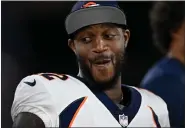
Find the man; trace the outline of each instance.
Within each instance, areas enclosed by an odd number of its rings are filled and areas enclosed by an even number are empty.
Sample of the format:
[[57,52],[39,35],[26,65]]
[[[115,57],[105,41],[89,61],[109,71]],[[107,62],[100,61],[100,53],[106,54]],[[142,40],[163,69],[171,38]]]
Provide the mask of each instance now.
[[165,57],[162,59],[155,65],[149,71],[144,78],[141,85],[142,87],[151,91],[160,96],[167,104],[169,112],[170,122],[171,126],[176,128],[177,127],[185,127],[185,100],[184,96],[185,92],[185,2],[171,2],[157,2],[154,6],[152,10],[150,15],[151,27],[152,27],[154,40],[162,52],[165,53]]
[[73,50],[76,56],[79,67],[79,76],[61,75],[50,73],[43,73],[26,77],[22,80],[17,88],[11,112],[14,123],[14,127],[50,127],[59,127],[63,128],[74,127],[152,127],[169,127],[168,111],[165,102],[160,98],[149,92],[125,85],[121,85],[121,69],[123,62],[125,49],[127,45],[130,35],[130,33],[126,26],[126,18],[124,13],[118,6],[116,2],[107,1],[101,2],[92,2],[85,1],[81,2],[77,2],[73,7],[71,13],[67,16],[65,24],[67,32],[70,38],[68,43],[70,48]]

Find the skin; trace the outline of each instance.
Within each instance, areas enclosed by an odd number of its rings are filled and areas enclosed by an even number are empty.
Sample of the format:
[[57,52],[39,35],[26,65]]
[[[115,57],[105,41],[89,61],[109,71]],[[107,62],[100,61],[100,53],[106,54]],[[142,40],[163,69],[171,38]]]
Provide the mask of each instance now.
[[170,46],[169,51],[167,55],[173,58],[176,58],[177,59],[185,65],[185,20],[177,31],[172,32],[172,41]]
[[36,115],[32,113],[27,112],[23,112],[19,114],[18,114],[13,123],[13,124],[12,128],[45,128],[44,122]]
[[122,95],[121,86],[121,69],[123,62],[125,49],[127,45],[129,40],[130,34],[129,30],[125,30],[115,25],[111,24],[98,24],[87,27],[76,34],[74,39],[69,39],[68,44],[75,54],[76,55],[79,67],[79,75],[88,81],[90,87],[94,89],[100,90],[105,92],[114,102],[119,102],[123,94]]

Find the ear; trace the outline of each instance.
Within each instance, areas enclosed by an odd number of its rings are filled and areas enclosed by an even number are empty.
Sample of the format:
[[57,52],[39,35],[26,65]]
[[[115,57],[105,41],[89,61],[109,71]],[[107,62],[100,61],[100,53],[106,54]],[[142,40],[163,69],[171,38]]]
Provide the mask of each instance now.
[[124,47],[126,48],[128,44],[130,37],[130,32],[127,28],[125,31],[124,29],[124,36],[125,42]]
[[[185,28],[184,30],[185,26],[185,19],[184,22],[179,28],[174,31],[171,31],[170,33],[172,37],[172,39],[179,40],[181,40],[183,42],[185,41],[183,41],[185,38],[184,39],[185,32]],[[178,42],[178,41],[177,40],[177,42]],[[180,41],[179,41],[179,42],[180,42]]]
[[68,45],[75,54],[76,54],[76,48],[74,42],[74,40],[68,39]]

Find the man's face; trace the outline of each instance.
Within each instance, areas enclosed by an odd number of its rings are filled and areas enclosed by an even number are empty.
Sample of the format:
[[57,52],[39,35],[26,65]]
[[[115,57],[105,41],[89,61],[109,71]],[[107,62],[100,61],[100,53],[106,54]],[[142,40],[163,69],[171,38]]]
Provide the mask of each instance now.
[[183,55],[185,59],[185,19],[184,22],[183,22],[181,27],[178,33],[179,35],[179,42],[181,42],[181,52],[182,50],[181,54],[182,52],[182,57]]
[[116,81],[121,72],[121,67],[122,65],[125,48],[127,44],[129,37],[129,32],[128,30],[124,30],[112,24],[96,24],[98,25],[93,25],[86,28],[77,33],[74,40],[73,41],[69,41],[69,45],[73,50],[75,53],[77,57],[78,63],[83,76],[86,79],[92,84],[102,86],[101,88],[111,88],[107,86],[112,86],[111,84]]

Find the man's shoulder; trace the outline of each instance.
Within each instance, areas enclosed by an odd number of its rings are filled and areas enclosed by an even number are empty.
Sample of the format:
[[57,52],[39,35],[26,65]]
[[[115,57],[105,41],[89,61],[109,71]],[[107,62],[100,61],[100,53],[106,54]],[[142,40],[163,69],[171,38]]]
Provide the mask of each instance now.
[[165,105],[165,103],[163,99],[157,95],[150,91],[149,90],[137,87],[131,87],[133,88],[138,92],[139,92],[142,98],[142,100],[146,102],[147,103],[151,103],[151,102],[156,104],[157,103]]
[[[37,114],[41,119],[46,120],[44,119],[48,117],[44,114],[48,113],[51,114],[54,118],[67,106],[78,98],[86,96],[85,92],[87,91],[86,86],[81,81],[70,75],[65,74],[47,73],[38,73],[40,74],[35,74],[27,76],[21,80],[21,81],[17,87],[14,96],[14,100],[12,106],[11,113],[13,121],[17,115],[22,112],[29,112]],[[49,124],[47,125],[47,121],[45,122],[46,126],[50,126]]]
[[167,61],[165,58],[160,60],[152,66],[148,71],[145,76],[145,79],[151,79],[164,74],[167,73],[168,73],[166,69],[168,67],[170,67],[170,65],[168,65],[169,61],[168,63],[168,59]]
[[79,84],[83,84],[83,82],[76,77],[72,75],[67,74],[53,73],[48,72],[46,73],[40,73],[29,75],[23,78],[20,83],[25,83],[31,86],[34,86],[40,83],[41,84],[46,85],[50,85],[51,83],[54,87],[55,86],[59,84],[61,85],[65,84],[69,84],[73,83],[74,85],[74,83]]
[[[78,92],[82,92],[84,87],[85,89],[86,87],[86,86],[83,82],[76,78],[71,75],[66,74],[48,73],[38,73],[40,74],[35,74],[27,76],[21,80],[21,81],[17,87],[16,89],[15,96],[27,95],[33,95],[34,93],[38,93],[42,94],[42,96],[46,95],[55,99],[65,98],[70,96],[71,97],[77,93]],[[35,96],[36,98],[36,95]]]
[[170,77],[179,76],[179,77],[183,75],[181,74],[185,74],[185,68],[177,59],[165,57],[166,58],[164,58],[160,60],[150,68],[148,72],[146,74],[143,80],[144,81],[150,81],[154,79],[156,79],[160,77],[165,77],[165,76],[169,78]]
[[[168,111],[166,103],[163,99],[151,92],[145,89],[140,88],[131,86],[127,86],[130,88],[136,90],[131,92],[139,93],[141,97],[141,105],[140,105],[138,113],[143,112],[145,113],[146,111],[151,110],[155,112],[155,113],[160,119],[160,121],[162,117],[167,117],[168,115]],[[134,98],[133,96],[132,100]],[[136,98],[137,100],[137,97]]]
[[33,78],[38,79],[45,78],[42,80],[50,81],[58,79],[63,80],[67,80],[69,78],[75,78],[73,75],[60,73],[46,72],[41,72],[43,73],[38,73],[25,76],[23,79],[24,80],[29,78]]
[[[162,108],[166,109],[166,104],[164,100],[162,98],[150,91],[142,88],[130,86],[126,85],[127,88],[130,88],[130,90],[135,90],[131,92],[134,93],[138,93],[140,94],[141,98],[141,105],[148,106],[146,105],[156,108],[158,108],[159,104],[161,109]],[[132,95],[134,96],[133,93]],[[135,95],[138,96],[139,96],[139,95]],[[137,98],[139,97],[134,97]]]

